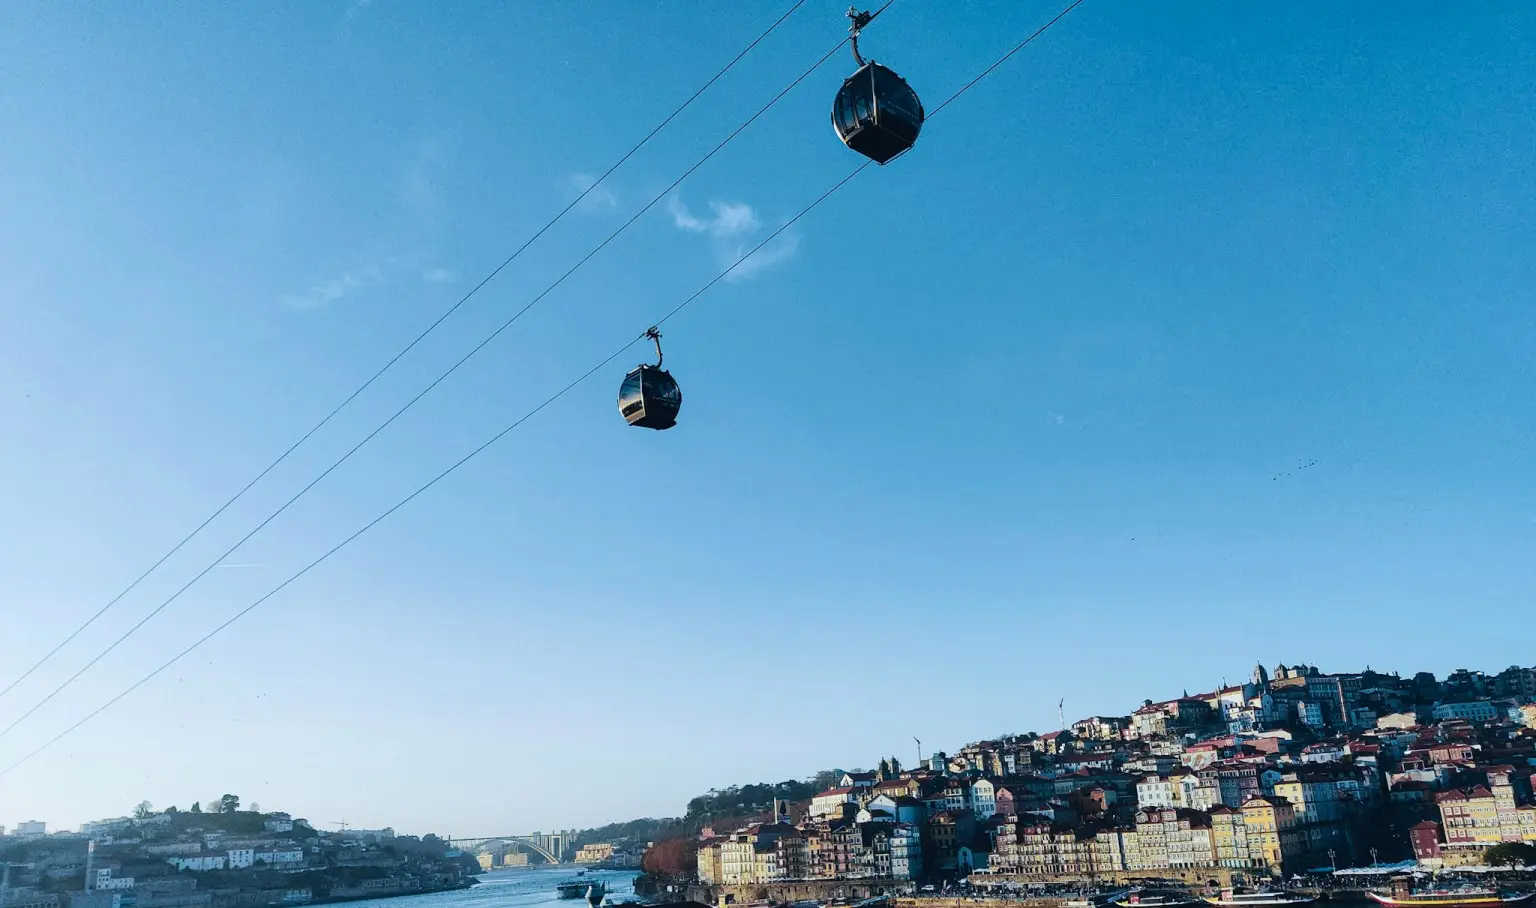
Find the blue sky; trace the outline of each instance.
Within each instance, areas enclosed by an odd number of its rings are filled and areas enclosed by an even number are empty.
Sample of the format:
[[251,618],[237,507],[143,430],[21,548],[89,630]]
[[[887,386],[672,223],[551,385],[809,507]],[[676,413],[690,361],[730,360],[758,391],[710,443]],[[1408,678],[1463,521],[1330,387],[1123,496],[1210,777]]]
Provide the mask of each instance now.
[[[1410,671],[1528,664],[1536,521],[1532,384],[1536,13],[1523,3],[1145,5],[1092,0],[931,122],[911,155],[861,175],[665,328],[667,360],[686,393],[680,425],[662,434],[625,428],[613,404],[627,355],[187,659],[0,782],[0,824],[35,817],[62,824],[233,793],[321,821],[485,835],[671,813],[709,786],[792,777],[979,737],[1052,725],[1059,698],[1076,717],[1245,676],[1256,659]],[[147,567],[516,247],[789,5],[770,1],[429,5],[378,1],[140,8],[7,4],[0,14],[0,684],[8,682]],[[92,670],[0,741],[6,766],[125,687],[630,339],[858,164],[833,136],[826,113],[852,58],[839,55],[405,417]],[[0,705],[6,725],[166,597],[534,295],[840,38],[842,5],[814,0],[324,431]],[[931,108],[1058,10],[1055,4],[900,0],[868,31],[864,50],[906,75]]]

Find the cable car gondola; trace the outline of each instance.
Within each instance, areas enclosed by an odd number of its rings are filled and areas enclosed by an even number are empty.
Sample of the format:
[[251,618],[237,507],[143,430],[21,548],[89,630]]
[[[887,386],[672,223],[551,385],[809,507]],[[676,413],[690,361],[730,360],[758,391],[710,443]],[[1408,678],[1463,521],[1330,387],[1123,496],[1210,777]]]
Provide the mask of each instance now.
[[628,373],[621,386],[618,397],[619,411],[630,425],[660,430],[675,426],[682,399],[680,388],[668,372],[661,368],[663,358],[657,329],[652,327],[644,335],[655,342],[658,358],[656,366],[643,364]]
[[925,115],[921,102],[911,87],[894,71],[871,60],[867,62],[859,52],[857,42],[861,29],[874,18],[873,14],[849,8],[852,51],[861,67],[845,81],[834,102],[832,121],[840,139],[851,149],[883,165],[911,148],[921,131]]

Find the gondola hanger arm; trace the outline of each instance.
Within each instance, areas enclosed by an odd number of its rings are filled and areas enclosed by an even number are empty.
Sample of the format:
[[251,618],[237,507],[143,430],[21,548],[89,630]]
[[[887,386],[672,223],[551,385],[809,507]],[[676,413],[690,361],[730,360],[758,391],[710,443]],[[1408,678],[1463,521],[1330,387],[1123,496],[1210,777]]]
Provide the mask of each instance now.
[[867,63],[858,49],[858,41],[862,29],[867,26],[895,0],[887,0],[887,2],[873,12],[867,10],[861,11],[855,6],[850,6],[846,15],[851,20],[850,29],[850,44],[856,60],[861,67]]
[[652,340],[655,344],[657,355],[657,361],[656,368],[661,368],[663,360],[663,355],[660,342],[661,336],[657,328],[654,326],[646,330],[644,336]]
[[861,30],[871,22],[875,15],[867,11],[860,11],[854,6],[850,6],[846,16],[851,20],[850,29],[850,45],[854,56],[859,66],[863,67],[866,63],[858,48],[858,41]]

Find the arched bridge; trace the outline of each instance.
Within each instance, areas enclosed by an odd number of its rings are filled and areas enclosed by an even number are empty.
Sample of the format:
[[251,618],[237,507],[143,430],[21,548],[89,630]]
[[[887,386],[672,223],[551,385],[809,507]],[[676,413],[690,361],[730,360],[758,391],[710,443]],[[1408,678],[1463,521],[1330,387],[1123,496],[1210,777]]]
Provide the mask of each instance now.
[[564,836],[557,834],[536,834],[532,835],[508,835],[469,837],[458,837],[446,839],[449,843],[464,849],[473,851],[490,844],[499,843],[515,844],[534,852],[552,864],[562,863],[560,856],[565,844]]

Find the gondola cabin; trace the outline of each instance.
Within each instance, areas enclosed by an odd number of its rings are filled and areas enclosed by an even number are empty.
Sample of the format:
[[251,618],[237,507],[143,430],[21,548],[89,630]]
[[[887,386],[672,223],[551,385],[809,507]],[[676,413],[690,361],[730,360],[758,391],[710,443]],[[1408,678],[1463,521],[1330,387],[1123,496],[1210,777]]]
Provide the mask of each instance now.
[[870,60],[845,81],[834,102],[832,121],[839,137],[849,148],[883,165],[910,149],[918,138],[925,116],[921,102],[913,89],[893,70]]
[[682,397],[679,386],[669,373],[658,366],[642,365],[628,373],[623,382],[618,397],[618,404],[621,415],[633,426],[662,430],[674,427],[680,409]]

